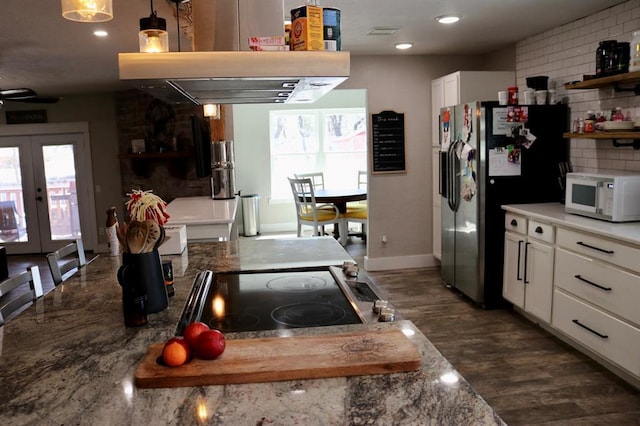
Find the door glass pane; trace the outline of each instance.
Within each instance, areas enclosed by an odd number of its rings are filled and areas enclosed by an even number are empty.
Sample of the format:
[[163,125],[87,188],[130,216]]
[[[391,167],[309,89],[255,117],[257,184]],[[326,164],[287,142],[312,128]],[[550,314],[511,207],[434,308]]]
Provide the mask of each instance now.
[[25,218],[24,211],[22,179],[20,165],[20,152],[18,147],[5,147],[0,149],[0,242],[6,242],[27,241],[26,223]]
[[43,146],[43,156],[49,211],[49,220],[51,228],[51,240],[59,240],[73,239],[81,237],[76,187],[76,180],[75,157],[72,143],[62,145],[51,145]]

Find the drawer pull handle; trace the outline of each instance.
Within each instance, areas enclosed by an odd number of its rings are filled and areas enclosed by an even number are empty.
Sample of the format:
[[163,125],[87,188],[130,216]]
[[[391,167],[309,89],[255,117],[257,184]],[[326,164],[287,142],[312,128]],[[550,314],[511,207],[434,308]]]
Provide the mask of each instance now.
[[602,338],[603,339],[607,339],[608,337],[608,335],[606,335],[602,334],[579,322],[579,320],[575,319],[573,319],[572,322],[583,328],[596,335]]
[[528,248],[530,244],[531,243],[527,242],[525,244],[525,251],[524,270],[524,284],[529,284],[529,282],[527,276],[528,255]]
[[518,223],[517,222],[515,219],[512,219],[512,221],[510,223],[511,226],[517,226]]
[[613,254],[615,252],[612,250],[608,250],[599,248],[579,241],[577,244],[592,249],[609,254]]
[[613,289],[610,287],[605,287],[586,279],[582,277],[580,276],[582,275],[574,275],[575,278],[584,282],[591,285],[603,290],[607,291],[611,291]]
[[542,234],[543,233],[543,229],[539,226],[537,228],[536,226],[535,232],[539,234]]

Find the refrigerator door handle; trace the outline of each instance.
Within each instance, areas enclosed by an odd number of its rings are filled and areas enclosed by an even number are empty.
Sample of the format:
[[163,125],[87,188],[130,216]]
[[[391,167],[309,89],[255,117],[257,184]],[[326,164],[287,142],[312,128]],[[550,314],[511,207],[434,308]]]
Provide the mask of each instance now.
[[458,210],[459,204],[459,185],[457,169],[457,159],[455,153],[458,141],[452,141],[448,151],[448,156],[447,189],[447,198],[450,209],[455,212]]

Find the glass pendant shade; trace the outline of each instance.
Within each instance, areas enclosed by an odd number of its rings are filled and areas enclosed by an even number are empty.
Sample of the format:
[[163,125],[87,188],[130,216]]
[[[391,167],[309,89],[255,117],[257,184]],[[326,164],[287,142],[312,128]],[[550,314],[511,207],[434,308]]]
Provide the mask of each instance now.
[[104,22],[113,19],[113,13],[112,0],[61,0],[62,12],[62,16],[66,19],[78,22],[87,22],[91,23],[98,22]]
[[140,52],[149,53],[168,52],[169,46],[168,34],[166,30],[166,20],[162,18],[158,18],[154,12],[147,18],[140,18],[139,47]]

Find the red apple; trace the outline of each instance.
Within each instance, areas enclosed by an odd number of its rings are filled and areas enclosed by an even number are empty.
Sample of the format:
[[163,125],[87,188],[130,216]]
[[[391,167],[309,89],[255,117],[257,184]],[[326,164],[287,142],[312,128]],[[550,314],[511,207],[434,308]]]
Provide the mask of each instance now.
[[173,367],[181,365],[187,362],[191,357],[191,349],[187,342],[183,338],[173,337],[168,340],[163,347],[162,356],[164,363],[169,366]]
[[203,331],[210,330],[210,327],[206,324],[202,322],[193,322],[188,324],[184,331],[183,336],[187,343],[193,348],[195,347],[196,339]]
[[220,331],[213,329],[202,331],[197,338],[194,347],[193,347],[196,354],[199,358],[206,359],[214,359],[221,355],[224,351],[226,346],[226,342],[223,334]]

